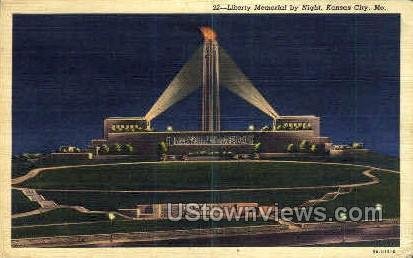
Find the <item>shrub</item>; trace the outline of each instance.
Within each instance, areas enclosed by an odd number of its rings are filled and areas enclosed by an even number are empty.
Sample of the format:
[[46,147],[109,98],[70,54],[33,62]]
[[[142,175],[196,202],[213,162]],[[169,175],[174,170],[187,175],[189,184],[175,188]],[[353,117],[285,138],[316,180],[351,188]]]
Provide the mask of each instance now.
[[105,144],[104,143],[101,147],[100,145],[100,152],[103,154],[108,154],[109,152],[109,146]]
[[134,149],[134,147],[130,144],[126,144],[123,146],[124,152],[129,153],[133,153]]
[[309,144],[308,140],[305,140],[301,141],[301,142],[299,146],[300,151],[303,151],[304,152],[308,151],[310,147],[310,142]]
[[259,152],[262,144],[260,143],[262,142],[259,142],[255,144],[254,147],[254,152],[257,153]]
[[160,154],[166,154],[168,150],[168,148],[166,142],[162,141],[159,143],[159,150]]
[[318,146],[316,144],[312,144],[310,150],[312,150],[310,151],[314,153],[318,152]]
[[287,146],[287,152],[290,152],[291,153],[296,151],[295,145],[291,143]]
[[122,152],[122,146],[119,144],[117,143],[111,146],[111,152],[113,153],[117,153],[117,154]]
[[362,149],[363,147],[363,143],[357,142],[353,142],[352,144],[352,148],[355,149]]

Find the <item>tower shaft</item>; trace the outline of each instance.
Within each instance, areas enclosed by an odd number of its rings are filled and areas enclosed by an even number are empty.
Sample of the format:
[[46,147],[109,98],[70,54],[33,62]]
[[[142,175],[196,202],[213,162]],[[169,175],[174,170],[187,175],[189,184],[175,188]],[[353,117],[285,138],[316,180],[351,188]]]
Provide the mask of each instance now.
[[219,88],[220,90],[219,81],[219,59],[218,44],[215,39],[211,40],[204,40],[203,53],[203,78],[202,101],[202,131],[220,131],[220,103]]

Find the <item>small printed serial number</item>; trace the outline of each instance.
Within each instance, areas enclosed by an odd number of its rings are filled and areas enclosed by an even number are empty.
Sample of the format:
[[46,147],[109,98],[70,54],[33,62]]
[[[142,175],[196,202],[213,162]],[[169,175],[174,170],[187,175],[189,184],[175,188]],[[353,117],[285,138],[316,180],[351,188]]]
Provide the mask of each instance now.
[[379,249],[374,249],[373,252],[375,254],[384,254],[395,253],[397,252],[393,249],[385,249],[377,250]]

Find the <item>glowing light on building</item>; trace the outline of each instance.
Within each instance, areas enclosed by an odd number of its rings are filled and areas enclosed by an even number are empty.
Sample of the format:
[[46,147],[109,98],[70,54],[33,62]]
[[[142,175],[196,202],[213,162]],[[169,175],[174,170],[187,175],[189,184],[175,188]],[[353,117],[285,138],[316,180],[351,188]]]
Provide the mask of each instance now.
[[210,27],[201,27],[201,31],[204,35],[203,54],[202,89],[202,122],[201,127],[202,131],[220,131],[220,88],[219,73],[220,69],[219,60],[219,47],[216,38],[216,34]]
[[240,97],[272,118],[278,117],[279,115],[247,77],[238,67],[234,61],[222,47],[218,45],[216,32],[208,27],[201,27],[200,29],[204,38],[204,44],[198,48],[190,59],[183,67],[173,79],[145,116],[146,120],[150,121],[164,112],[172,106],[186,97],[196,90],[202,85],[202,122],[201,129],[204,131],[220,131],[220,98],[219,94],[221,85]]
[[221,46],[220,49],[220,64],[221,68],[220,73],[220,80],[221,84],[232,92],[263,112],[272,118],[278,117],[279,115],[263,96],[256,88],[242,71],[241,71],[233,60]]
[[209,27],[203,26],[204,27],[200,27],[200,30],[203,35],[205,41],[215,41],[217,37],[217,35],[213,29]]
[[198,89],[201,84],[201,79],[200,75],[202,72],[202,54],[203,48],[199,47],[187,63],[183,67],[173,79],[145,116],[145,117],[149,122],[164,112],[172,106],[188,96],[197,89]]

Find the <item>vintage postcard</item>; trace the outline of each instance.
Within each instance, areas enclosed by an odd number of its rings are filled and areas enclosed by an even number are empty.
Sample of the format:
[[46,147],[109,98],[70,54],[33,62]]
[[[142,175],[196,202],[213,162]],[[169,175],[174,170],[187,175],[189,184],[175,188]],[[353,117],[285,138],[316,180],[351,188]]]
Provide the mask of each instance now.
[[7,0],[1,2],[1,154],[1,223],[2,257],[161,257],[165,256],[212,257],[280,257],[289,256],[330,257],[413,257],[413,178],[412,169],[413,25],[411,1],[215,1],[131,1]]

